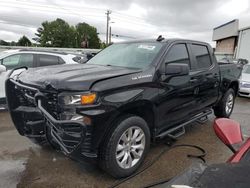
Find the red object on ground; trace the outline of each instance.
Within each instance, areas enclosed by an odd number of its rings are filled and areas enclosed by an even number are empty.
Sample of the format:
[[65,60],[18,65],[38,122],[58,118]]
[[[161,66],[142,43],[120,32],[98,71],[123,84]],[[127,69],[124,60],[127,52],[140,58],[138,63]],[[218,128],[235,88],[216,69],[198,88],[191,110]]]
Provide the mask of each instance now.
[[248,138],[248,139],[240,148],[228,161],[230,163],[236,163],[240,162],[240,161],[244,155],[250,148],[250,138]]
[[213,126],[216,134],[220,139],[222,142],[228,146],[233,146],[231,145],[236,144],[242,142],[243,140],[240,124],[237,122],[233,120],[225,118],[217,118],[219,119],[215,119],[214,124]]

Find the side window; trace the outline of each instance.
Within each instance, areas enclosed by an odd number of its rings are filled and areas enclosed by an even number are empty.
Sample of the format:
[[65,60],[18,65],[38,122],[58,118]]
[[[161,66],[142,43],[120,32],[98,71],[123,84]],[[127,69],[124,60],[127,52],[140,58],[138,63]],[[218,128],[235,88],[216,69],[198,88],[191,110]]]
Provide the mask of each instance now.
[[207,47],[203,45],[198,45],[194,44],[190,46],[192,47],[192,52],[193,52],[197,62],[197,68],[200,69],[209,68],[212,64],[208,49],[207,48]]
[[43,66],[58,65],[59,64],[59,60],[57,56],[49,55],[40,54],[39,56],[38,54],[38,68],[39,66]]
[[165,63],[178,63],[190,65],[190,61],[187,49],[185,44],[175,44],[177,45],[173,45],[170,50],[169,50],[165,59]]
[[4,58],[2,63],[6,68],[8,70],[13,69],[18,67],[19,62],[20,58],[20,54],[16,55],[12,55],[8,57]]
[[33,67],[33,62],[34,56],[31,54],[20,54],[19,66],[22,67],[20,66]]

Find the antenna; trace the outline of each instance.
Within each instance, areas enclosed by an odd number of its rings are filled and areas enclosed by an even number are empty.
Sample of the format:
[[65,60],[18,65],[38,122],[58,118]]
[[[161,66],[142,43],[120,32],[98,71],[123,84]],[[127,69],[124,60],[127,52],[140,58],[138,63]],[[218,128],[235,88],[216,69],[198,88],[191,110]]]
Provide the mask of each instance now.
[[166,38],[162,37],[162,35],[159,35],[156,41],[159,41],[160,42]]

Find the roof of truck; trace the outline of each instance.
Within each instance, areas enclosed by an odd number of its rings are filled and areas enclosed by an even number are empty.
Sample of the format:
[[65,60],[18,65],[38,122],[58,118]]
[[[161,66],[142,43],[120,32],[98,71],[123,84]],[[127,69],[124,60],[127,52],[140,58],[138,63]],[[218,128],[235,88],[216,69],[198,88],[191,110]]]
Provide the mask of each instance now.
[[183,41],[193,43],[198,43],[208,45],[210,45],[206,42],[199,41],[187,39],[177,38],[167,38],[160,41],[157,41],[157,39],[148,39],[130,40],[126,41],[118,42],[115,44],[130,43],[143,43],[147,42],[149,43],[153,42],[166,43],[178,42],[178,41],[182,42]]

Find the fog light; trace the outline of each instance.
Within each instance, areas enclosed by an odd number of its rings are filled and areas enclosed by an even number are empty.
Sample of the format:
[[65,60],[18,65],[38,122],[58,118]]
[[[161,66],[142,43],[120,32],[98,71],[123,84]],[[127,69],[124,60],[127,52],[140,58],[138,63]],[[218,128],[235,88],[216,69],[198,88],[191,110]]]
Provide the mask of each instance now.
[[91,125],[92,123],[92,122],[91,118],[90,118],[86,116],[83,118],[83,123],[86,125]]
[[71,119],[71,120],[76,121],[80,121],[84,123],[86,125],[91,125],[92,121],[91,118],[90,118],[86,116],[76,115],[77,116],[73,116]]
[[71,120],[76,121],[83,121],[83,116],[79,115],[75,115],[77,116],[73,116],[71,119]]

